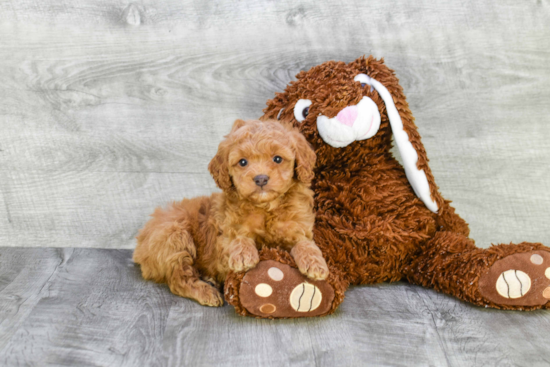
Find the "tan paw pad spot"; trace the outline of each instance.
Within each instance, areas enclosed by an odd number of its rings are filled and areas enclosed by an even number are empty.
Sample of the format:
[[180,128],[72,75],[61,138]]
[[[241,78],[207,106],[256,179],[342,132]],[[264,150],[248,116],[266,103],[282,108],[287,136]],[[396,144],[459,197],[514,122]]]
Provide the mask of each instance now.
[[260,311],[267,314],[270,314],[276,311],[276,306],[272,304],[265,304],[260,307]]
[[268,271],[268,275],[272,280],[276,281],[280,281],[284,278],[284,274],[283,273],[279,268],[275,267],[271,267]]
[[255,288],[255,292],[258,296],[263,297],[268,297],[272,294],[273,290],[271,286],[265,283],[259,283]]
[[291,307],[295,310],[299,312],[309,312],[314,310],[318,308],[321,303],[322,299],[322,294],[319,289],[315,286],[311,284],[307,283],[302,283],[295,287],[290,296],[290,301]]
[[537,254],[533,254],[530,258],[530,260],[533,264],[537,265],[541,265],[543,262],[543,257],[541,255]]
[[546,278],[550,279],[550,267],[545,270],[545,274]]
[[524,272],[519,270],[509,270],[502,273],[497,280],[496,285],[496,290],[502,297],[514,299],[522,297],[528,292],[531,287],[531,280],[529,276]]
[[550,299],[550,287],[548,287],[544,289],[543,293],[543,297],[547,299]]

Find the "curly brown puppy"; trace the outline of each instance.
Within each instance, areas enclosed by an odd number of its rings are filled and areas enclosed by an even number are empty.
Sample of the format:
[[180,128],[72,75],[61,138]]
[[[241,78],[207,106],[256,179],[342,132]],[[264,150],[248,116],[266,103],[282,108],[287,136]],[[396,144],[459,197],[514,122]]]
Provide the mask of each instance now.
[[236,120],[230,133],[219,146],[217,153],[208,166],[214,179],[223,192],[173,203],[166,209],[157,208],[149,221],[139,233],[133,258],[141,267],[143,278],[166,283],[174,294],[193,299],[204,305],[219,306],[224,303],[218,287],[230,270],[238,272],[254,268],[259,261],[258,248],[278,246],[290,251],[301,273],[317,281],[328,277],[327,265],[319,249],[313,241],[314,214],[313,209],[313,193],[309,188],[313,175],[316,154],[297,129],[283,125],[276,121],[250,121]]

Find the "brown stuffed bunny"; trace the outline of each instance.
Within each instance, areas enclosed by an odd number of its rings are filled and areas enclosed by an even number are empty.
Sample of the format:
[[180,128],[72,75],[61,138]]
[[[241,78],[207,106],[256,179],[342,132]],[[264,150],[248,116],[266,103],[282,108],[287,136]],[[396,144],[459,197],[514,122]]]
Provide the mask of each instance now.
[[[478,305],[504,309],[531,310],[548,307],[550,296],[550,251],[540,243],[527,243],[493,246],[487,249],[477,248],[469,236],[468,225],[440,194],[429,166],[426,153],[398,79],[383,61],[370,56],[347,63],[330,61],[298,74],[297,81],[290,83],[285,90],[267,103],[264,118],[277,118],[298,127],[317,152],[317,163],[312,188],[315,193],[316,220],[314,238],[330,267],[337,269],[345,282],[352,284],[368,284],[386,281],[404,280],[440,291]],[[241,288],[238,274],[233,274],[226,290],[226,300],[237,294]],[[232,303],[241,314],[253,314],[259,317],[270,317],[265,313],[243,309],[234,296]],[[390,152],[392,134],[403,161],[403,167]],[[261,297],[248,293],[246,303],[262,303]],[[291,303],[290,299],[282,297],[280,303]]]

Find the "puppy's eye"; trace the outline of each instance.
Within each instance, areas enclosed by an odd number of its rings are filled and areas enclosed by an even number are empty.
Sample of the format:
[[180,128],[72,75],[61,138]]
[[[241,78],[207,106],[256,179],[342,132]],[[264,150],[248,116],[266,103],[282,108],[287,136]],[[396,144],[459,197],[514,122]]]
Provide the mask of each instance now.
[[273,159],[274,162],[278,164],[279,164],[283,161],[282,157],[278,156],[275,156]]
[[247,164],[248,163],[246,159],[242,159],[238,162],[241,167],[245,167]]
[[298,100],[294,108],[294,115],[297,121],[299,122],[303,122],[309,114],[309,110],[312,103],[310,100],[306,99],[302,99]]

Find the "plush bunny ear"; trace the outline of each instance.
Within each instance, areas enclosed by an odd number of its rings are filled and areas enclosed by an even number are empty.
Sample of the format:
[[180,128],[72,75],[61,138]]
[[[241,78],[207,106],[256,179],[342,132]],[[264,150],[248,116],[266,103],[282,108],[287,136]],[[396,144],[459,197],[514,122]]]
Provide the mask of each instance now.
[[[388,117],[392,130],[396,144],[402,158],[406,175],[415,193],[433,213],[437,213],[439,208],[434,198],[438,197],[443,200],[437,191],[432,174],[427,164],[427,159],[425,150],[420,140],[420,136],[416,130],[414,123],[410,121],[406,129],[400,114],[395,104],[392,96],[386,87],[373,78],[367,76],[366,83],[375,89],[383,100],[385,104]],[[408,111],[408,107],[404,106],[401,110]],[[420,155],[421,163],[419,160]]]

